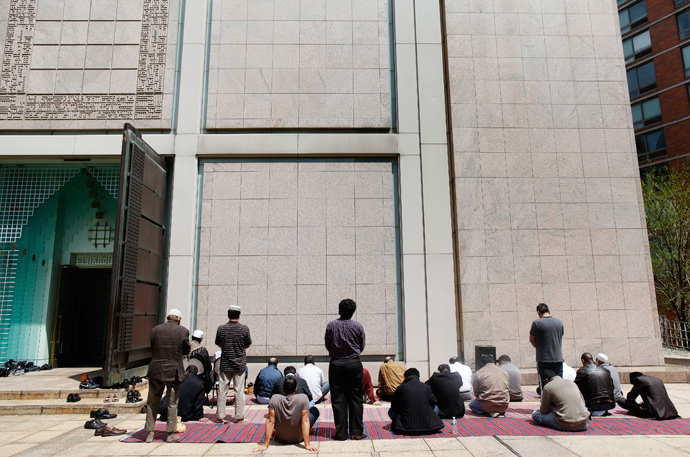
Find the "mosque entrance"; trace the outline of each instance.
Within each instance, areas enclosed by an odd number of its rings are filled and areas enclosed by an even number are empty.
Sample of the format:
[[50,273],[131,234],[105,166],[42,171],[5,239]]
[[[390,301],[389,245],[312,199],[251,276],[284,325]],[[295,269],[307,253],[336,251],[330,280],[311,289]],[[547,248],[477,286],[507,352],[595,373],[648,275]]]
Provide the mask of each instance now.
[[60,272],[58,299],[54,323],[52,347],[53,359],[57,367],[78,367],[101,366],[105,359],[106,330],[111,268],[78,268],[71,266],[62,266]]

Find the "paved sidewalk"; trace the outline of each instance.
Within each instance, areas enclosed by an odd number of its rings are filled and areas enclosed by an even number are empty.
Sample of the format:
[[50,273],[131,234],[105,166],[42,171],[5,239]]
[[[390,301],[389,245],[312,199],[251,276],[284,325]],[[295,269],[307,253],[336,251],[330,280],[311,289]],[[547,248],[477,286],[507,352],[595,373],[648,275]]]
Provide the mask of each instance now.
[[[366,440],[358,442],[318,442],[319,455],[369,457],[429,457],[433,456],[474,457],[492,456],[511,457],[518,455],[526,457],[614,456],[663,456],[690,455],[690,436],[580,436],[574,435],[535,437],[482,437],[435,439]],[[227,455],[236,456],[257,455],[252,453],[255,443],[177,444],[155,443],[121,443],[118,437],[101,438],[93,436],[93,431],[83,429],[85,415],[42,415],[38,416],[0,416],[0,455],[4,457],[17,456],[67,456],[71,457],[92,456],[208,456]],[[686,384],[666,385],[682,417],[690,417],[690,385]],[[139,414],[128,414],[109,421],[109,425],[134,431],[143,426],[144,416]],[[277,455],[286,456],[310,454],[300,445],[273,445],[262,455]],[[266,408],[259,405],[253,405],[249,408]],[[631,386],[624,386],[624,392],[628,391]]]

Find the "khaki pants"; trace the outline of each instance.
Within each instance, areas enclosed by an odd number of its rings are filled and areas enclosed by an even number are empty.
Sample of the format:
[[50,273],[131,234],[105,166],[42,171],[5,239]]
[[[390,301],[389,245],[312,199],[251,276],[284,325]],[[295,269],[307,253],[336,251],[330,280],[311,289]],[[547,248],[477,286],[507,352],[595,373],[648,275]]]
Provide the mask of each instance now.
[[245,379],[245,371],[237,372],[221,371],[220,376],[217,409],[217,413],[216,414],[219,419],[224,420],[226,413],[226,399],[231,379],[234,385],[235,395],[235,420],[244,419],[245,397],[244,391]]
[[173,434],[177,427],[177,411],[179,395],[179,384],[169,384],[161,383],[149,379],[149,388],[146,410],[146,417],[145,430],[148,432],[154,431],[155,422],[158,414],[163,393],[167,386],[168,408],[168,417],[166,431]]

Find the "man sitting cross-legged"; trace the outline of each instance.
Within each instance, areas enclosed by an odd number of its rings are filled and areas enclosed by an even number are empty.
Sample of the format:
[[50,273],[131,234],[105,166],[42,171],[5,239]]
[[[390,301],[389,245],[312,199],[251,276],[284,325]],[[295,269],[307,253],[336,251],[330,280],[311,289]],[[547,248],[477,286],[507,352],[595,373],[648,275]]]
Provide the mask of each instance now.
[[476,398],[470,402],[469,407],[475,414],[482,415],[487,415],[494,418],[505,413],[509,406],[509,376],[507,372],[495,365],[491,355],[483,355],[481,358],[482,368],[473,375],[473,388]]
[[330,390],[330,385],[328,381],[324,381],[324,375],[322,370],[315,365],[315,358],[311,355],[307,355],[304,359],[304,366],[297,371],[297,377],[306,381],[308,385],[315,403],[321,403]]
[[563,379],[555,374],[552,370],[548,369],[543,372],[546,384],[542,392],[540,409],[533,412],[532,417],[537,424],[563,431],[586,431],[590,414],[585,404],[585,400],[576,384],[572,381]]
[[268,404],[275,383],[278,379],[282,378],[282,374],[277,367],[278,363],[278,359],[272,356],[267,363],[269,364],[260,371],[257,376],[254,385],[254,394],[258,403],[261,404]]
[[310,443],[310,431],[320,413],[316,407],[309,407],[309,400],[305,394],[296,393],[298,377],[288,376],[282,384],[283,394],[272,395],[268,405],[269,412],[265,430],[265,436],[263,444],[252,450],[257,453],[268,448],[274,429],[276,434],[276,441],[287,444],[295,444],[303,441],[306,449],[310,451],[318,451],[317,447]]

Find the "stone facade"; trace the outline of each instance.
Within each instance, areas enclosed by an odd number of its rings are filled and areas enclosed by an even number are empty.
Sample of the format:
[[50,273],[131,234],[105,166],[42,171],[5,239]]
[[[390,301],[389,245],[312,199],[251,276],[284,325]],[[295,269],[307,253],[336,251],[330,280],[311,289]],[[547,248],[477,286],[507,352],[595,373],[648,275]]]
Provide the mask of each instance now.
[[210,129],[255,128],[389,128],[391,124],[390,107],[390,65],[388,0],[217,0],[213,4],[206,127]]
[[567,362],[576,364],[582,351],[603,352],[622,365],[657,365],[664,362],[659,346],[656,304],[651,283],[652,278],[629,103],[615,1],[566,1],[474,2],[451,0],[446,2],[447,43],[455,175],[457,257],[460,271],[463,347],[471,355],[475,344],[494,344],[500,353],[508,352],[522,366],[534,366],[534,351],[527,338],[537,303],[545,301],[565,324],[564,353]]

